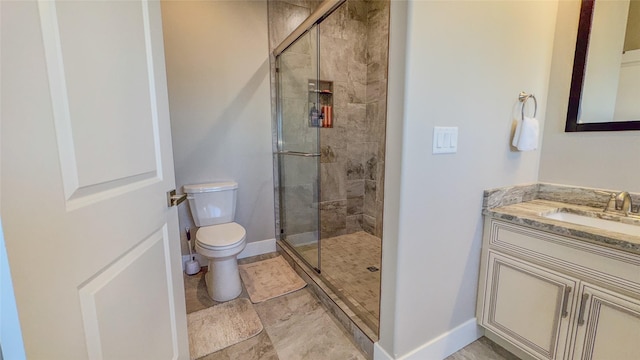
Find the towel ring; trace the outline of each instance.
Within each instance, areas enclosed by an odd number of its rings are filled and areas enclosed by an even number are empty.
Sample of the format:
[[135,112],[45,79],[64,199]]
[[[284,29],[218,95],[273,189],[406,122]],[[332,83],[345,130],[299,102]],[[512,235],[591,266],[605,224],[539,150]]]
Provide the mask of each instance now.
[[524,109],[527,101],[531,98],[533,99],[534,103],[534,112],[533,116],[535,119],[537,112],[537,101],[536,97],[532,94],[528,94],[524,92],[521,92],[518,98],[521,103],[522,101],[522,105],[521,112],[522,120],[524,120]]

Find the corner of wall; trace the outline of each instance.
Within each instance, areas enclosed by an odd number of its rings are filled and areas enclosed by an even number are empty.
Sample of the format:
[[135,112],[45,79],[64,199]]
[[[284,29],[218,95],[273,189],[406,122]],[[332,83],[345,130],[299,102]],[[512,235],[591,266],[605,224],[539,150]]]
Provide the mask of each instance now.
[[[390,10],[389,39],[388,90],[387,106],[386,150],[384,196],[383,232],[382,255],[381,294],[380,329],[380,340],[375,346],[376,354],[386,354],[394,352],[395,336],[397,265],[400,212],[400,193],[402,161],[402,143],[403,133],[405,77],[407,24],[408,1],[391,1]],[[374,354],[374,358],[378,359],[380,355]]]
[[477,318],[472,318],[451,330],[444,333],[407,354],[397,357],[393,357],[384,350],[377,341],[374,345],[374,360],[410,360],[433,359],[444,359],[474,341],[483,336],[483,331],[481,327],[477,325]]
[[385,351],[382,347],[379,342],[375,342],[377,343],[374,343],[374,354],[373,359],[376,360],[393,360],[394,358]]

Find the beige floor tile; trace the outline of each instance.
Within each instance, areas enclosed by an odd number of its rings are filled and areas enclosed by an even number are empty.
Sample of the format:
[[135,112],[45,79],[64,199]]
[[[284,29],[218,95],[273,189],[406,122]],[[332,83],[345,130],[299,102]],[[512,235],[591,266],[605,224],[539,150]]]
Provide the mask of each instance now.
[[263,330],[260,334],[254,337],[237,344],[231,346],[225,349],[203,357],[197,360],[279,360],[276,352],[267,333]]
[[254,305],[273,344],[280,359],[293,360],[319,360],[335,359],[345,360],[352,359],[365,360],[364,356],[349,339],[342,327],[329,315],[309,289],[306,288],[287,295]]
[[248,339],[257,335],[263,330],[263,325],[252,304],[247,298],[239,298],[212,307],[188,314],[187,319],[190,352],[192,360],[223,349]]
[[518,360],[519,358],[509,352],[492,341],[485,337],[483,337],[448,357],[444,360]]

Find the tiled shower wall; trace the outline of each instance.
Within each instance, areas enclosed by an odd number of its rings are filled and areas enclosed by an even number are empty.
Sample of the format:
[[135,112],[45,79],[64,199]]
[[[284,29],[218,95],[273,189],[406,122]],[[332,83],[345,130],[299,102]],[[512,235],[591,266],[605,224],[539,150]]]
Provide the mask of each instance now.
[[382,238],[384,184],[387,99],[387,80],[389,37],[389,1],[373,1],[369,3],[368,16],[367,55],[367,117],[370,122],[370,131],[372,138],[377,145],[376,174],[374,179],[365,179],[365,195],[363,211],[363,223],[375,224],[375,230],[369,232],[378,237]]
[[[364,230],[379,237],[382,233],[382,223],[387,72],[389,1],[359,1],[349,0],[320,24],[320,80],[333,81],[334,99],[334,128],[320,130],[320,196],[313,205],[309,203],[309,191],[316,191],[302,173],[298,179],[288,177],[287,206],[297,208],[288,210],[287,226],[289,233],[311,231],[314,223],[305,219],[313,216],[317,205],[320,210],[320,237],[325,238]],[[274,48],[302,21],[312,12],[319,1],[269,1],[270,48]],[[284,164],[286,168],[308,174],[316,171],[298,160],[288,159]],[[302,125],[306,122],[304,113],[300,117]],[[306,90],[300,97],[306,98]]]
[[378,237],[382,232],[382,195],[384,171],[384,158],[387,52],[388,48],[388,1],[356,1],[350,0],[320,24],[320,76],[322,80],[334,81],[334,107],[335,127],[331,129],[321,129],[320,143],[321,153],[321,218],[321,238],[364,230]]

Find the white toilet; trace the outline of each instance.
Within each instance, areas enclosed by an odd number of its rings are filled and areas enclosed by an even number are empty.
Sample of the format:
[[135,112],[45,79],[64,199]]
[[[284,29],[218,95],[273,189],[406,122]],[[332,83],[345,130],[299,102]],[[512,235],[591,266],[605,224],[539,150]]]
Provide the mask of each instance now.
[[195,225],[199,227],[196,233],[195,251],[208,259],[208,271],[205,277],[208,294],[213,300],[222,302],[232,300],[240,295],[242,288],[237,263],[237,255],[246,247],[246,231],[242,226],[234,222],[236,203],[237,183],[232,181],[201,184],[187,185],[183,187],[188,199]]

